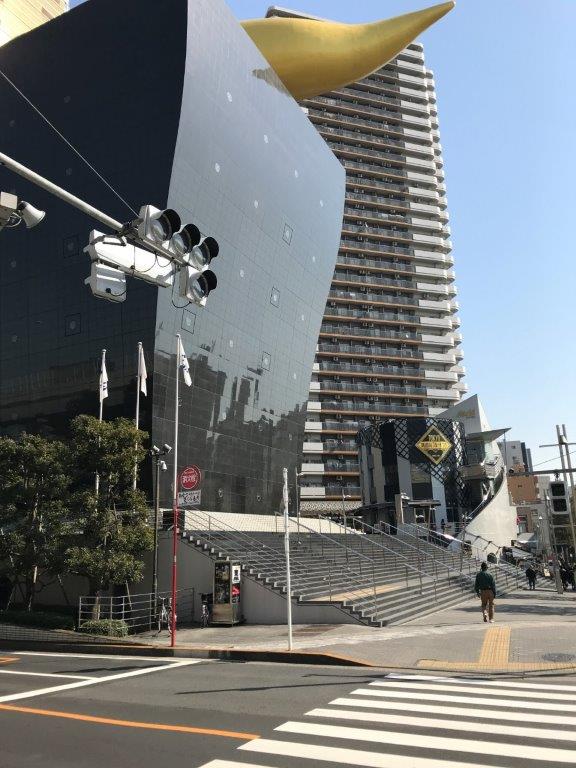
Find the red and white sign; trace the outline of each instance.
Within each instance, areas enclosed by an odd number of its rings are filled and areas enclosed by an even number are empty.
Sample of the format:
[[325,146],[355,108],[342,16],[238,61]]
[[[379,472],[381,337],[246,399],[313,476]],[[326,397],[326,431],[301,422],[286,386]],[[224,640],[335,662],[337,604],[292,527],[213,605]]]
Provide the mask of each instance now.
[[182,471],[180,478],[180,484],[182,489],[187,491],[196,489],[200,485],[202,477],[200,468],[194,465],[187,467]]

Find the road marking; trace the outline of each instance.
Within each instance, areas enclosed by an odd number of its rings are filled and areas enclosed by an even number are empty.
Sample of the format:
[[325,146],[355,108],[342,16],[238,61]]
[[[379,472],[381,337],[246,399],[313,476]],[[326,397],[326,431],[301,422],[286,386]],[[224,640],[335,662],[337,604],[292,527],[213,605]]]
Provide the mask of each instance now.
[[151,667],[140,668],[130,671],[102,677],[93,678],[56,686],[15,694],[0,697],[0,703],[23,699],[53,693],[99,684],[152,673],[200,663],[200,660],[187,660]]
[[0,704],[0,711],[6,711],[52,717],[68,719],[105,725],[185,733],[226,737],[246,741],[260,738],[255,734],[245,733],[180,725],[174,725],[146,722],[120,720],[66,712]]
[[[451,691],[465,693],[473,693],[476,695],[485,697],[494,695],[495,691],[487,687],[456,684],[443,684],[434,682],[432,685],[423,683],[409,682],[404,683],[400,682],[391,682],[375,681],[369,684],[371,686],[391,688],[409,688],[409,690],[426,690]],[[563,700],[574,701],[574,695],[570,693],[550,693],[535,691],[522,691],[522,698]],[[512,690],[498,689],[497,694],[501,696],[516,698],[520,695],[518,690]]]
[[[381,754],[373,752],[344,748],[329,747],[306,743],[285,742],[276,740],[264,739],[258,739],[241,746],[237,749],[253,752],[286,756],[294,758],[306,759],[344,764],[348,766],[363,766],[367,768],[440,768],[438,758],[426,758],[389,754]],[[441,768],[486,768],[486,764],[467,762],[466,763],[442,760]],[[244,765],[239,761],[234,768]]]
[[576,764],[576,750],[548,748],[529,746],[522,741],[514,743],[492,742],[450,738],[438,736],[358,728],[289,721],[274,729],[280,732],[319,737],[329,737],[339,739],[344,739],[405,747],[423,747],[430,750],[450,751],[516,758],[521,754],[523,760],[553,761],[572,764]]
[[[160,656],[116,655],[109,655],[94,653],[95,654],[85,653],[44,652],[36,651],[12,651],[16,656],[34,656],[58,658],[77,658],[84,659],[84,658],[127,661],[154,661],[160,664],[164,664],[168,662],[172,662],[174,658],[168,658]],[[178,659],[180,663],[188,662],[195,663],[199,663],[206,660]]]
[[[382,696],[391,699],[414,699],[427,701],[481,705],[488,703],[475,697],[438,695],[434,693],[424,693],[420,691],[411,691],[401,692],[373,688],[371,689],[355,689],[351,695],[357,695],[378,697]],[[561,713],[566,711],[571,712],[576,712],[576,705],[559,702],[555,704],[544,702],[534,702],[521,699],[489,699],[490,706],[513,707],[524,709],[534,709],[553,710]]]
[[534,690],[569,691],[576,692],[576,686],[572,685],[552,684],[540,684],[529,682],[517,682],[509,680],[469,679],[437,676],[417,675],[403,675],[394,673],[389,675],[389,679],[412,681],[426,681],[434,683],[438,682],[454,684],[460,684],[465,680],[466,685],[498,687],[499,688],[518,688],[524,690]]
[[505,735],[520,738],[533,738],[568,741],[576,745],[576,736],[570,731],[564,731],[556,729],[537,729],[518,726],[501,725],[482,722],[480,727],[477,718],[473,722],[459,721],[447,721],[443,719],[435,719],[424,716],[419,717],[394,714],[370,713],[318,708],[305,713],[306,716],[346,720],[356,720],[373,723],[382,723],[424,728],[436,728],[445,731],[460,731],[486,734]]
[[0,674],[29,676],[40,677],[51,677],[67,679],[90,680],[99,679],[91,676],[67,674],[53,673],[47,673],[23,671],[9,670],[0,670]]
[[[576,716],[566,716],[558,714],[536,714],[528,712],[517,713],[498,709],[494,710],[490,709],[490,702],[480,710],[476,709],[464,709],[459,706],[436,706],[412,701],[408,702],[364,700],[348,698],[338,698],[330,702],[330,706],[343,706],[403,711],[407,711],[415,715],[421,713],[422,717],[426,717],[431,714],[473,718],[476,724],[480,713],[483,718],[507,720],[517,723],[520,718],[523,722],[546,723],[546,724],[576,726]],[[452,704],[457,700],[452,699]]]

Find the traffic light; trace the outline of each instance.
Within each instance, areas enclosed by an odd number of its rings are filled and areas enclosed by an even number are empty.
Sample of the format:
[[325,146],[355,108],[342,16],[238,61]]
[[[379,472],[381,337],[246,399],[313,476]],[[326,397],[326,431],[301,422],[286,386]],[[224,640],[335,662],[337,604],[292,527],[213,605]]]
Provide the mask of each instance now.
[[181,296],[198,305],[205,306],[208,295],[217,287],[217,277],[208,267],[219,252],[219,245],[213,237],[203,235],[195,224],[189,223],[182,227],[180,215],[173,209],[158,209],[150,205],[141,206],[138,218],[123,227],[118,235],[106,235],[94,230],[90,234],[89,244],[84,250],[89,254],[93,263],[90,277],[85,282],[89,284],[95,296],[113,301],[123,301],[126,295],[125,282],[115,273],[119,271],[162,287],[173,286],[175,274],[179,273],[178,291]]

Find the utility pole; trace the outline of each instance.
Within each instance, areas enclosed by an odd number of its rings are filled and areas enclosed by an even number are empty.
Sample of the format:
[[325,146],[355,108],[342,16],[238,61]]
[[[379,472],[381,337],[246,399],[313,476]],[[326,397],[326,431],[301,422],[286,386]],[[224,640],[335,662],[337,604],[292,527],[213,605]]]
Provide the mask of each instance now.
[[545,502],[546,516],[548,528],[548,536],[551,543],[551,553],[554,570],[554,576],[557,592],[560,594],[564,593],[559,569],[558,560],[552,515],[552,507],[549,494],[546,491],[545,498]]

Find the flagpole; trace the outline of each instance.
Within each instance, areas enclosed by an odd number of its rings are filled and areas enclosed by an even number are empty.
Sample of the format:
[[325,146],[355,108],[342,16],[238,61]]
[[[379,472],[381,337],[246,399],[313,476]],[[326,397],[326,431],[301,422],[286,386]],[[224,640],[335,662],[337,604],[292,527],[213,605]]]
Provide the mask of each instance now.
[[[105,361],[106,349],[103,348],[101,358],[100,380],[99,389],[99,423],[101,423],[103,419],[103,404],[104,400],[102,386],[102,378],[105,365]],[[98,495],[99,491],[99,475],[100,474],[96,473],[95,482],[95,494]]]
[[[136,403],[135,422],[136,431],[139,429],[140,394],[141,382],[141,373],[142,375],[141,366],[142,342],[138,342],[138,362],[137,385]],[[135,454],[133,476],[133,489],[135,492],[137,485],[137,469],[138,463],[136,454],[138,445],[136,441],[135,446]]]
[[180,352],[181,338],[180,334],[176,334],[176,370],[175,393],[175,411],[174,444],[173,487],[173,551],[172,574],[172,600],[171,623],[171,647],[174,647],[176,643],[176,623],[177,619],[176,612],[177,570],[178,519],[178,436],[179,414],[179,402]]

